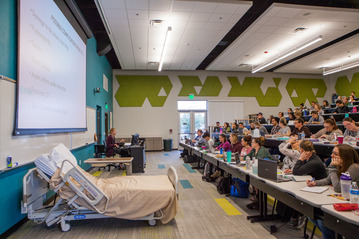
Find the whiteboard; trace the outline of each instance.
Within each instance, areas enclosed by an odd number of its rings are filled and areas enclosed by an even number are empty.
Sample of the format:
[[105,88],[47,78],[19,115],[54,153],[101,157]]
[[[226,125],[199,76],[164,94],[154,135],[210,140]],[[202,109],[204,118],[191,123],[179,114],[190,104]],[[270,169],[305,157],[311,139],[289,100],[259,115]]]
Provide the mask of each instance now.
[[243,118],[243,101],[208,101],[208,125],[211,126],[215,126],[217,121],[222,125],[223,125],[225,121],[230,123],[234,122],[234,119],[238,119]]
[[62,133],[38,135],[13,136],[13,132],[15,120],[16,94],[16,83],[0,79],[0,169],[6,168],[6,158],[11,155],[13,163],[17,163],[21,165],[34,161],[40,154],[49,153],[51,149],[60,143],[62,143],[70,149],[95,142],[93,138],[96,120],[95,110],[91,108],[87,108],[87,114],[88,132]]

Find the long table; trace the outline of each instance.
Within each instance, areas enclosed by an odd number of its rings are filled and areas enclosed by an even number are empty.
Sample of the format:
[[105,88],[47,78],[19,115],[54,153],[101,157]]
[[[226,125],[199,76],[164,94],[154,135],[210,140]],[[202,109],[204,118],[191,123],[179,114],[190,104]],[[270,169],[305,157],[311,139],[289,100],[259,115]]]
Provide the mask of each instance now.
[[[333,209],[333,203],[344,203],[341,200],[327,196],[334,193],[333,187],[329,186],[328,190],[320,194],[301,191],[302,188],[306,187],[306,182],[293,182],[295,181],[277,183],[260,177],[244,167],[225,162],[220,158],[215,157],[215,154],[210,153],[206,153],[198,148],[191,147],[191,151],[196,155],[202,154],[201,159],[202,159],[214,165],[236,177],[237,177],[249,183],[260,191],[260,214],[255,216],[247,216],[253,222],[271,220],[277,218],[267,214],[267,195],[270,195],[301,213],[311,218],[316,218],[320,215],[324,215],[324,223],[330,228],[347,238],[354,238],[353,235],[359,235],[359,217],[352,213],[342,212],[338,212]],[[279,141],[278,139],[272,139],[273,143],[275,140]],[[183,143],[179,144],[184,147]]]

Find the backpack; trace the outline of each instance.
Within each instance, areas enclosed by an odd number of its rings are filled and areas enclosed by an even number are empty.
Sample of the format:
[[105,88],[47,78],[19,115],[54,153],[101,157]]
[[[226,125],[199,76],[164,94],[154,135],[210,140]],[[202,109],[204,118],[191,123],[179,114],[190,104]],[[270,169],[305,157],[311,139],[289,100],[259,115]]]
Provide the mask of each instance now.
[[248,198],[249,194],[248,187],[249,187],[249,183],[245,182],[242,180],[237,178],[233,178],[233,185],[231,185],[231,192],[230,190],[231,196],[242,198]]
[[195,162],[195,158],[194,157],[189,155],[185,155],[183,158],[184,163],[191,163]]
[[216,181],[217,183],[217,190],[219,194],[226,194],[230,193],[230,179],[229,177],[225,177],[221,176],[219,177],[218,177]]

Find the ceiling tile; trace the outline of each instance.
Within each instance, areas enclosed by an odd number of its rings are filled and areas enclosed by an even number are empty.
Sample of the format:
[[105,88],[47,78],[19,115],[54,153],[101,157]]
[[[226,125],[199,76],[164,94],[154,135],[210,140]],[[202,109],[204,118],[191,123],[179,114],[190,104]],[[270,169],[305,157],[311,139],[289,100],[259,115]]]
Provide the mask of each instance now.
[[129,9],[143,10],[147,10],[148,8],[149,3],[147,2],[150,0],[126,0],[126,8]]
[[201,2],[196,2],[195,6],[193,10],[193,12],[198,12],[213,13],[217,7],[218,5],[218,3]]

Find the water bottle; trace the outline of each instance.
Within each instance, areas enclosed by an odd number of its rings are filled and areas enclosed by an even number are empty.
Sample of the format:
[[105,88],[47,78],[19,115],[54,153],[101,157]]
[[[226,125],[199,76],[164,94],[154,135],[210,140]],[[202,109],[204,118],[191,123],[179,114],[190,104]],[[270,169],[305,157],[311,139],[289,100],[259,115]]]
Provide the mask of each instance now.
[[345,115],[345,118],[348,118],[349,116],[349,114],[347,112]]
[[302,138],[302,134],[300,133],[298,133],[298,140],[301,140]]
[[357,113],[357,107],[355,105],[353,108],[353,113]]
[[249,170],[250,170],[251,166],[251,160],[249,156],[247,156],[246,159],[246,169]]
[[231,160],[231,150],[228,150],[227,153],[227,162],[229,162],[230,164]]
[[304,140],[305,138],[305,134],[302,130],[301,135],[301,139]]
[[223,154],[223,148],[220,148],[220,154]]
[[7,158],[7,168],[12,168],[12,158],[13,157],[9,156]]
[[252,170],[253,174],[257,175],[258,173],[258,161],[255,159],[252,166]]
[[258,128],[257,128],[255,129],[254,130],[253,137],[257,138],[260,137],[260,132]]
[[341,178],[340,176],[341,190],[342,197],[346,199],[350,199],[350,193],[351,181],[352,179],[348,173],[342,173]]
[[352,182],[351,186],[350,187],[350,203],[352,203],[359,204],[359,190],[358,186],[356,182]]
[[220,129],[220,134],[224,133],[223,132],[222,126]]

